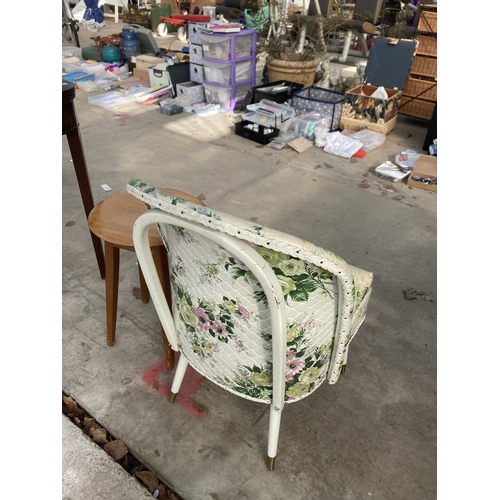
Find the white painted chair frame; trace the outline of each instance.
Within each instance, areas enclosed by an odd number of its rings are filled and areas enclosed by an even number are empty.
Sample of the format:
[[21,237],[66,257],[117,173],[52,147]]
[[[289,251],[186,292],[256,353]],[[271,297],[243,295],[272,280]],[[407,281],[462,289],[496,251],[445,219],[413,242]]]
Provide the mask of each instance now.
[[[166,210],[183,220],[190,219],[201,226],[210,227],[240,239],[236,235],[242,234],[241,238],[245,238],[253,243],[286,253],[293,254],[302,259],[324,268],[337,277],[339,289],[338,305],[339,317],[333,337],[334,341],[332,354],[328,374],[328,380],[330,384],[335,384],[338,380],[340,373],[344,371],[347,360],[347,352],[349,344],[356,334],[364,318],[359,317],[353,330],[353,319],[352,312],[354,305],[354,298],[349,285],[354,282],[352,267],[343,261],[339,262],[333,261],[331,257],[319,255],[290,244],[285,244],[251,233],[209,217],[203,216],[189,210],[190,203],[185,204],[183,209],[166,203],[142,192],[129,184],[126,188],[128,192],[141,199],[153,208],[159,208],[163,214]],[[371,286],[362,301],[366,305],[371,297]],[[363,309],[360,304],[359,310]]]
[[[158,209],[152,209],[138,218],[134,226],[133,237],[136,254],[152,299],[167,337],[173,350],[179,351],[176,331],[173,319],[166,301],[152,256],[147,233],[151,224],[171,224],[198,234],[222,246],[243,262],[255,275],[266,295],[270,311],[272,335],[273,395],[270,412],[268,444],[268,469],[273,470],[277,452],[281,415],[285,402],[286,342],[286,313],[283,292],[274,272],[268,263],[249,245],[244,241],[230,235],[208,229],[201,225],[164,212]],[[189,362],[181,352],[172,387],[173,401],[179,390]]]

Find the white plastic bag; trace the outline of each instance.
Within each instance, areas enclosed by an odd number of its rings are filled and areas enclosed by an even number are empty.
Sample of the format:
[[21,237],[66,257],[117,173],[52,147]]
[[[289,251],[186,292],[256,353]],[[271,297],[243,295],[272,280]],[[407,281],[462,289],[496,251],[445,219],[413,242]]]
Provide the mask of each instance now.
[[379,86],[376,90],[371,96],[372,98],[387,99],[388,99],[388,95],[384,87],[383,86]]

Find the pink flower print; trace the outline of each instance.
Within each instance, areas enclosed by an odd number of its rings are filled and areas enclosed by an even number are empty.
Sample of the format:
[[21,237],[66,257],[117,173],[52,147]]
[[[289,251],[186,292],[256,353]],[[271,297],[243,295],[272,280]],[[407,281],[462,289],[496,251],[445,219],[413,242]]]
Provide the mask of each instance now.
[[287,360],[286,364],[287,372],[286,370],[287,375],[292,375],[292,378],[297,373],[304,368],[305,364],[306,364],[305,361],[299,358],[294,358],[290,360]]
[[216,320],[211,324],[210,328],[218,338],[228,338],[228,333],[224,324],[218,320]]
[[287,378],[290,376],[292,377],[297,373],[305,367],[305,361],[299,358],[291,357],[287,358],[286,365],[286,373],[287,377],[286,380],[288,381],[292,380]]
[[248,310],[244,307],[240,305],[238,308],[239,313],[241,314],[244,319],[249,320],[250,318],[250,314]]
[[301,330],[306,330],[309,328],[313,328],[315,325],[315,318],[311,317],[307,319],[300,327]]
[[245,351],[245,349],[243,343],[240,341],[239,340],[236,344],[237,349],[241,352]]
[[210,319],[206,313],[202,308],[197,308],[193,309],[193,311],[194,315],[195,314],[198,319],[198,326],[202,329],[206,331],[208,331],[210,327]]

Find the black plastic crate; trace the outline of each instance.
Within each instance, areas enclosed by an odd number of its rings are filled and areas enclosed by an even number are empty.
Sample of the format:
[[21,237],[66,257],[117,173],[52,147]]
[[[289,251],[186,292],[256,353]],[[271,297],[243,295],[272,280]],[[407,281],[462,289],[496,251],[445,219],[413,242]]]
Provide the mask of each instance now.
[[[270,100],[279,103],[285,103],[287,100],[292,99],[292,95],[303,88],[303,85],[295,82],[283,81],[277,81],[255,87],[252,88],[253,96],[252,100],[252,104],[257,103],[264,99]],[[277,92],[265,92],[264,89],[271,88],[277,86],[287,86],[288,88],[284,90]]]
[[[279,136],[280,131],[278,128],[270,127],[264,127],[248,120],[243,120],[235,124],[235,133],[240,136],[244,137],[253,141],[262,144],[268,144],[274,138]],[[246,125],[253,125],[252,129],[247,128]]]

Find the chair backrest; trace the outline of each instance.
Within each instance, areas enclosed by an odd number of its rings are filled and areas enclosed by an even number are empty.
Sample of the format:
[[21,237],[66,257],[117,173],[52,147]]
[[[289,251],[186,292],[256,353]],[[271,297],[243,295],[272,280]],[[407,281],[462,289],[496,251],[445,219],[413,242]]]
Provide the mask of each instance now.
[[[298,401],[315,390],[326,378],[331,384],[337,381],[348,344],[363,321],[371,290],[372,274],[349,265],[334,254],[298,238],[194,204],[161,192],[141,180],[136,179],[129,182],[126,190],[144,201],[151,210],[143,216],[145,223],[156,222],[168,250],[172,299],[172,312],[175,334],[169,339],[174,349],[179,347],[192,366],[209,379],[229,391],[251,400],[269,402],[276,398],[277,378],[283,378],[279,391],[286,402]],[[164,324],[168,336],[169,326]]]

